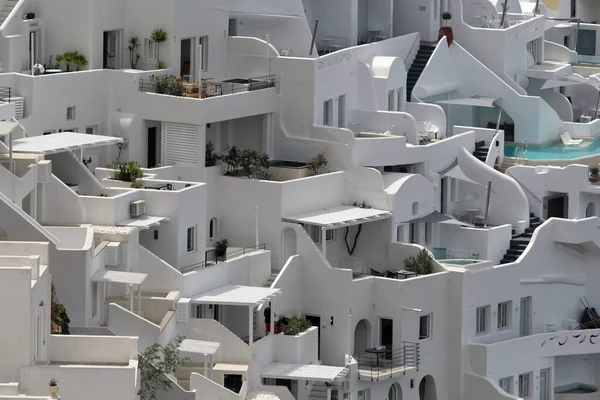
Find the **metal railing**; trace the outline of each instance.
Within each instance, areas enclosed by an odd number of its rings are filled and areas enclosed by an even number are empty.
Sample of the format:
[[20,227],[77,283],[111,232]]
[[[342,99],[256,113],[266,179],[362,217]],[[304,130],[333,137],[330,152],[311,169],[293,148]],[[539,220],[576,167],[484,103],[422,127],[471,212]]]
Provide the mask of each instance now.
[[[276,81],[276,75],[272,74],[266,76],[246,78],[231,79],[227,81],[218,81],[211,79],[203,79],[198,83],[183,83],[185,90],[183,97],[202,99],[224,95],[240,93],[265,89],[275,87]],[[157,93],[155,85],[150,79],[139,79],[139,90],[142,92]]]
[[231,252],[227,252],[226,255],[221,256],[217,254],[217,250],[213,249],[205,251],[205,260],[199,263],[184,267],[181,268],[181,273],[184,274],[199,269],[203,269],[211,265],[215,265],[221,262],[226,262],[229,257],[229,259],[248,254],[258,251],[262,251],[266,250],[266,244],[262,244],[257,247],[256,246],[241,248],[237,250]]
[[358,365],[359,379],[365,379],[373,381],[378,381],[382,379],[389,379],[398,374],[406,374],[407,369],[414,368],[419,369],[420,359],[420,344],[413,342],[403,342],[400,348],[389,350],[384,353],[372,353],[364,352],[358,354]]
[[7,101],[9,104],[11,101],[11,87],[0,86],[0,100],[5,101]]

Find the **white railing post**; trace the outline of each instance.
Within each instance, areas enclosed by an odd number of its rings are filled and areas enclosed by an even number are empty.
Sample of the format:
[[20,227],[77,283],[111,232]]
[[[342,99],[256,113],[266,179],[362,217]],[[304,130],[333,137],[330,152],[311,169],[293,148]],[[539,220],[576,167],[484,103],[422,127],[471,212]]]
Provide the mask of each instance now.
[[331,393],[332,389],[330,388],[328,388],[327,391],[327,400],[331,400]]

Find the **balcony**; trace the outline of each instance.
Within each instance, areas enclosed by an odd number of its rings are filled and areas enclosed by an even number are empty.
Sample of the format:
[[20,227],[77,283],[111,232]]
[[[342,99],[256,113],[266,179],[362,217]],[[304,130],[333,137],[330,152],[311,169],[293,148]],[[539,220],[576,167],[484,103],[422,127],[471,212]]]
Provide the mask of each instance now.
[[402,347],[391,350],[375,348],[376,349],[368,349],[364,352],[358,354],[358,371],[359,379],[364,380],[377,381],[391,379],[403,375],[410,371],[419,369],[420,359],[420,344],[412,342],[402,342]]
[[[269,75],[265,76],[248,78],[236,78],[223,81],[207,80],[201,80],[201,82],[183,82],[182,84],[185,91],[183,96],[187,98],[203,99],[225,95],[247,92],[275,87],[276,79],[275,75]],[[162,94],[167,94],[161,90],[157,90],[156,85],[149,79],[139,79],[139,89],[141,92]]]

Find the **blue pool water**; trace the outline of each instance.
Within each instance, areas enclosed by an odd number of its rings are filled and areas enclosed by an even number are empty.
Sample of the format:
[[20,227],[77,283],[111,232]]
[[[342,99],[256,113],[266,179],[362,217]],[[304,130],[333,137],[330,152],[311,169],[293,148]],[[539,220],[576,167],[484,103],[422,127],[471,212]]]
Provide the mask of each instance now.
[[[529,145],[525,158],[533,160],[561,160],[572,159],[600,154],[600,139],[592,140],[584,140],[580,145],[574,146],[566,146],[560,141],[542,145]],[[515,143],[516,144],[506,144],[504,154],[508,157],[516,157],[516,148],[520,145]]]

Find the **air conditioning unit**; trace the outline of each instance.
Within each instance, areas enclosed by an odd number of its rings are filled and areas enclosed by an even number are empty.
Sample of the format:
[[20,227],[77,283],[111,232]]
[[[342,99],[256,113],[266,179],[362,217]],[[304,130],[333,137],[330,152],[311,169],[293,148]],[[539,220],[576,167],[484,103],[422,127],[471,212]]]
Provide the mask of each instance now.
[[121,242],[109,242],[105,249],[105,265],[110,266],[118,266],[121,262]]
[[190,311],[191,299],[189,298],[181,298],[177,301],[176,310],[176,321],[179,322],[187,322],[189,319],[190,315]]
[[38,171],[37,176],[37,183],[48,183],[51,181],[52,175],[52,167],[51,160],[40,160],[42,161],[38,161],[37,166]]
[[139,217],[145,215],[146,211],[146,204],[145,200],[138,200],[131,203],[130,204],[130,215],[133,217]]

